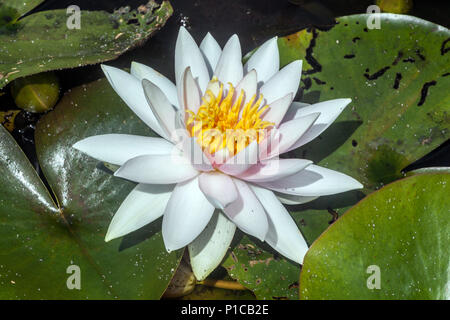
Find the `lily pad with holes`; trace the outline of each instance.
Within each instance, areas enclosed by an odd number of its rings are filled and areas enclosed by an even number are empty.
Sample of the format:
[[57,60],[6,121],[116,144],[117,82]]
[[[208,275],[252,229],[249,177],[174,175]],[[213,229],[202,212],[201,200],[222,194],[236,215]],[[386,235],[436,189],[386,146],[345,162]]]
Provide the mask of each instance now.
[[450,188],[450,173],[432,173],[415,175],[393,183],[373,193],[351,209],[316,240],[306,255],[300,279],[300,298],[305,299],[449,299],[450,241],[450,200],[448,196]]
[[112,13],[101,11],[79,11],[79,28],[72,28],[71,17],[75,19],[75,12],[64,9],[38,12],[22,18],[18,19],[43,1],[24,1],[8,0],[1,0],[0,5],[0,34],[0,88],[17,78],[46,71],[60,69],[77,67],[111,60],[128,50],[146,41],[151,35],[162,27],[173,12],[171,5],[168,1],[163,1],[160,5],[152,0],[137,9],[131,11],[129,7],[121,8]]
[[[160,221],[122,238],[106,243],[104,238],[113,214],[135,184],[114,177],[102,169],[98,162],[71,148],[73,143],[87,136],[110,132],[152,135],[151,131],[141,122],[117,96],[105,79],[74,89],[65,95],[55,109],[40,119],[36,131],[36,144],[39,161],[49,187],[43,183],[20,149],[6,130],[0,126],[0,232],[2,236],[0,240],[0,299],[159,299],[167,286],[180,260],[182,252],[167,254],[162,240]],[[77,265],[81,270],[80,289],[69,289],[66,282],[72,274],[65,273],[70,265]]]
[[[403,177],[401,170],[409,164],[422,157],[449,138],[450,118],[450,31],[442,26],[410,16],[390,14],[380,14],[381,29],[367,29],[367,14],[339,17],[334,25],[309,28],[278,39],[282,67],[297,59],[303,60],[303,70],[300,94],[295,100],[312,103],[338,98],[351,98],[352,102],[329,128],[315,140],[292,152],[289,156],[309,159],[322,166],[348,174],[364,184],[365,190],[323,197],[306,204],[287,207],[310,245],[337,217],[377,188]],[[288,286],[297,282],[301,266],[289,263],[269,248],[264,248],[259,241],[245,237],[241,242],[232,247],[232,254],[223,262],[232,277],[264,298],[273,298],[281,292],[287,297],[296,297]],[[270,269],[250,267],[250,261],[273,258]],[[262,249],[259,254],[245,254],[242,249],[249,244]],[[268,270],[278,273],[281,277],[268,276]],[[276,293],[272,295],[261,287],[269,288]]]

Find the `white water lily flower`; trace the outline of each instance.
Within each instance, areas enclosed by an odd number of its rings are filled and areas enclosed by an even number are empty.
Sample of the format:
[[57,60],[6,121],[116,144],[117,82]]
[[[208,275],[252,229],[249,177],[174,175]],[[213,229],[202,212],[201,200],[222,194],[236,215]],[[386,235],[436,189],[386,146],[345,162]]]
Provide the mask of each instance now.
[[219,265],[231,243],[236,228],[267,243],[288,259],[301,263],[308,247],[293,219],[282,204],[299,204],[314,200],[318,197],[363,188],[360,183],[347,175],[315,165],[311,161],[300,159],[278,159],[278,155],[287,152],[311,141],[325,130],[352,100],[337,99],[310,105],[293,102],[299,86],[302,63],[299,59],[279,70],[279,55],[276,37],[266,41],[243,66],[238,36],[233,35],[222,49],[208,32],[199,47],[186,29],[181,26],[176,44],[175,59],[175,84],[152,68],[133,62],[130,74],[119,69],[103,65],[103,69],[112,87],[137,116],[162,138],[117,134],[109,134],[89,137],[76,143],[75,148],[99,160],[121,166],[114,175],[139,183],[121,205],[113,218],[105,237],[106,241],[123,236],[163,216],[162,233],[166,250],[171,251],[188,246],[193,270],[198,279],[203,279]]

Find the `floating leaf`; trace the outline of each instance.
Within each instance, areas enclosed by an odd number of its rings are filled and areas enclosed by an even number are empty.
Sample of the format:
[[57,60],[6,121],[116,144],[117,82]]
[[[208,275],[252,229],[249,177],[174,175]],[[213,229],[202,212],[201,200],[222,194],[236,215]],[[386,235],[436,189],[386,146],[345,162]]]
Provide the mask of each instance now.
[[[124,52],[146,41],[153,33],[161,28],[172,13],[173,9],[168,1],[163,1],[160,6],[152,0],[145,6],[141,6],[136,10],[131,10],[127,7],[119,9],[112,14],[102,11],[80,11],[80,29],[69,29],[66,22],[70,16],[65,9],[38,12],[25,17],[14,23],[4,26],[0,25],[0,88],[17,78],[46,71],[67,68],[72,68],[101,62],[114,59]],[[14,20],[17,15],[17,0],[4,0],[0,9],[3,19],[9,19]],[[24,10],[21,8],[18,15],[22,15]],[[32,9],[31,5],[24,8]]]
[[273,250],[268,249],[266,245],[259,242],[253,242],[247,236],[243,236],[239,243],[233,250],[223,263],[229,274],[233,279],[238,279],[241,284],[252,291],[258,299],[298,299],[298,279],[300,272],[298,264],[286,260],[279,255],[273,254]]
[[306,255],[300,279],[300,295],[302,299],[449,299],[450,237],[450,200],[449,196],[450,182],[450,174],[446,173],[417,175],[395,182],[373,193],[351,209],[316,240]]
[[[123,200],[132,189],[135,184],[114,177],[98,168],[98,162],[72,148],[73,143],[87,136],[110,132],[152,135],[151,130],[139,120],[119,98],[107,82],[103,79],[74,89],[63,97],[55,109],[41,118],[36,129],[36,147],[41,166],[56,200],[56,204],[22,152],[2,126],[0,133],[0,231],[2,235],[0,241],[0,298],[7,299],[159,299],[167,286],[180,260],[182,252],[167,253],[162,240],[160,220],[122,238],[105,243],[104,238],[111,218]],[[79,266],[81,271],[81,290],[67,288],[66,282],[69,276],[66,271],[70,265]]]

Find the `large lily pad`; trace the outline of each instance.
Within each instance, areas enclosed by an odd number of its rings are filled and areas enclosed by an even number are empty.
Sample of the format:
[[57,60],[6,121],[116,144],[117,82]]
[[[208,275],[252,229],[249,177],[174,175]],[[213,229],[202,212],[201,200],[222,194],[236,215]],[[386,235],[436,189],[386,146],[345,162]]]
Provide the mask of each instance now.
[[415,175],[393,183],[372,194],[351,209],[316,241],[307,253],[300,280],[300,295],[302,299],[449,299],[450,255],[450,200],[449,196],[450,174],[446,173]]
[[16,78],[51,70],[67,68],[72,68],[114,59],[124,52],[142,43],[163,26],[172,13],[173,9],[168,1],[163,1],[160,6],[152,0],[137,10],[122,7],[111,14],[103,11],[80,11],[80,29],[69,29],[66,24],[70,16],[65,9],[39,12],[30,15],[16,21],[16,19],[42,1],[20,1],[20,6],[16,0],[2,0],[0,4],[0,15],[3,21],[10,21],[5,24],[0,23],[0,88]]
[[[181,252],[168,254],[165,250],[160,231],[160,223],[154,223],[121,239],[105,243],[104,238],[113,214],[134,185],[97,168],[99,164],[94,160],[71,148],[73,143],[87,136],[112,132],[148,135],[153,134],[127,107],[110,87],[105,79],[77,88],[64,96],[56,109],[43,117],[37,125],[36,136],[37,151],[41,166],[56,200],[56,204],[24,155],[3,127],[1,128],[0,147],[0,229],[2,236],[0,240],[0,279],[2,287],[0,298],[11,299],[21,298],[68,299],[111,299],[116,298],[139,299],[159,299],[167,286],[179,262]],[[81,290],[67,288],[66,281],[69,276],[65,271],[72,264],[81,268]]]
[[[450,31],[443,27],[414,17],[390,14],[380,14],[381,29],[367,29],[367,14],[337,18],[335,25],[320,28],[312,27],[278,39],[282,67],[296,59],[303,59],[303,70],[300,101],[311,103],[338,98],[352,98],[352,102],[334,123],[320,136],[300,149],[293,152],[289,156],[310,159],[319,165],[345,173],[364,183],[364,190],[324,197],[303,205],[287,207],[310,245],[335,219],[367,194],[387,183],[403,177],[401,170],[410,163],[420,158],[448,139],[450,124],[450,93],[448,89],[450,82],[449,72],[450,60]],[[262,285],[272,289],[275,294],[264,294],[263,298],[270,298],[284,292],[285,297],[293,297],[291,284],[296,283],[300,268],[289,263],[282,258],[272,260],[270,270],[283,276],[290,275],[288,279],[281,281],[260,268],[251,268],[249,262],[259,258],[252,255],[242,254],[241,249],[251,241],[251,245],[262,248],[257,240],[244,238],[243,242],[233,248],[232,255],[238,258],[239,263],[234,263],[231,255],[224,263],[232,276],[246,286],[257,291]],[[265,259],[278,257],[273,250],[261,250],[261,256]]]

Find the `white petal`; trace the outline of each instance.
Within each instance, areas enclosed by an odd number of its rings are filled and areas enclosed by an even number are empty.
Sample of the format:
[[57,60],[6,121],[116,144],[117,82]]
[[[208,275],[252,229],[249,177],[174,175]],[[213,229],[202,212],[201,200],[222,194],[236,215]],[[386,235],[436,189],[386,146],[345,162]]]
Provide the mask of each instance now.
[[163,129],[168,137],[172,138],[172,136],[175,132],[175,109],[164,94],[161,89],[147,79],[143,79],[142,84],[144,91],[145,96],[150,107],[154,115],[157,119],[160,125]]
[[227,42],[223,50],[214,72],[215,76],[217,76],[218,80],[225,84],[229,82],[236,86],[243,77],[242,55],[239,40],[237,35],[233,35]]
[[183,74],[181,84],[178,88],[179,99],[180,103],[181,110],[185,110],[185,109],[193,111],[196,114],[201,103],[201,94],[200,89],[197,84],[193,77],[190,67],[188,67]]
[[220,46],[211,34],[208,32],[202,41],[200,45],[200,49],[203,55],[209,71],[210,76],[211,78],[218,62],[222,51]]
[[283,153],[288,151],[291,146],[310,128],[319,116],[321,114],[315,113],[299,118],[289,121],[282,123],[278,129],[280,134],[278,143],[276,142],[272,143],[270,152],[270,157],[276,156]]
[[98,160],[117,165],[122,165],[130,159],[142,155],[170,155],[174,147],[171,143],[166,140],[161,138],[120,134],[106,134],[104,135],[92,136],[79,141],[73,145],[73,148],[77,149]]
[[337,118],[340,114],[351,101],[351,99],[334,99],[307,106],[296,102],[293,103],[289,109],[284,120],[285,121],[291,118],[303,117],[312,113],[320,112],[320,115],[314,124],[294,145],[290,147],[290,150],[295,149],[313,140],[329,127]]
[[232,178],[239,192],[238,199],[234,202],[224,209],[225,214],[237,225],[237,227],[246,233],[259,239],[264,242],[268,229],[268,221],[267,216],[262,205],[248,185],[243,181]]
[[206,197],[216,208],[223,209],[231,203],[235,201],[238,196],[238,192],[231,177],[230,177],[219,172],[211,172],[209,173],[202,173],[199,177],[199,186],[202,191]]
[[233,175],[234,176],[242,174],[252,166],[256,164],[258,160],[258,144],[256,140],[251,143],[245,148],[239,152],[234,156],[227,159],[223,165],[219,166],[219,170],[229,175]]
[[134,113],[155,132],[164,138],[168,139],[164,131],[159,124],[155,116],[149,107],[141,84],[137,78],[126,72],[114,67],[107,66],[102,64],[101,66],[108,80],[115,91]]
[[213,216],[208,224],[201,234],[188,246],[191,265],[192,269],[197,280],[200,281],[206,278],[222,261],[232,241],[236,227],[234,223],[233,223],[220,212],[216,212]]
[[157,219],[162,216],[171,195],[174,185],[154,185],[138,184],[124,200],[114,216],[109,226],[105,239],[107,241],[123,236],[136,230]]
[[302,60],[297,60],[292,62],[279,71],[266,82],[264,84],[260,89],[260,93],[262,93],[266,100],[266,104],[269,104],[278,99],[281,98],[290,93],[295,97],[300,83],[302,64]]
[[308,249],[308,245],[302,235],[294,221],[288,212],[278,200],[272,191],[254,186],[252,186],[252,189],[266,210],[269,220],[269,229],[265,241],[284,256],[298,263],[303,263],[303,259]]
[[294,175],[274,181],[260,183],[261,186],[283,193],[304,196],[322,196],[345,192],[351,190],[363,188],[363,185],[353,178],[342,173],[315,165],[310,165],[305,169]]
[[175,84],[167,78],[157,71],[150,67],[140,63],[132,62],[131,67],[130,73],[137,78],[141,82],[144,78],[150,81],[160,88],[164,93],[167,98],[171,104],[178,108],[179,108],[177,96],[177,90]]
[[203,230],[211,218],[214,211],[214,207],[210,203],[199,188],[198,183],[198,177],[191,180],[177,184],[170,198],[163,216],[162,230],[163,238],[167,251],[171,251],[176,250],[185,246],[192,242]]
[[204,92],[210,79],[207,67],[202,54],[196,43],[190,34],[184,27],[180,27],[176,43],[175,56],[175,77],[177,87],[182,84],[181,79],[182,75],[186,68],[191,67],[191,71],[201,90]]
[[176,118],[176,128],[177,142],[176,147],[183,152],[181,154],[189,160],[193,167],[199,171],[210,171],[214,170],[211,162],[212,156],[208,153],[203,151],[199,144],[197,142],[197,138],[191,137],[185,128],[183,121],[183,114],[180,112],[178,112]]
[[253,54],[244,66],[244,70],[246,73],[253,69],[257,71],[258,77],[258,81],[261,85],[271,78],[275,73],[279,71],[280,61],[277,41],[277,37],[273,37],[275,38],[270,39],[260,46]]
[[114,173],[115,176],[123,178],[140,183],[153,184],[172,184],[190,179],[200,174],[197,170],[193,168],[189,161],[184,157],[174,154],[169,155],[145,155],[136,157],[129,160]]
[[211,161],[207,154],[202,150],[200,146],[197,142],[197,138],[186,137],[182,144],[183,155],[187,158],[195,169],[201,171],[213,171],[214,169],[211,163]]
[[313,162],[309,160],[299,159],[270,159],[261,162],[255,165],[248,170],[243,174],[239,176],[239,178],[250,182],[264,182],[276,180],[292,175],[302,170],[308,166]]
[[318,196],[309,196],[311,197],[303,196],[293,195],[276,192],[275,193],[275,194],[280,202],[284,204],[291,205],[297,205],[307,203],[312,201],[318,198]]
[[273,122],[277,127],[281,123],[293,100],[293,93],[290,93],[285,96],[281,98],[276,100],[270,104],[268,110],[263,114],[262,119],[266,121]]
[[239,96],[242,89],[244,92],[245,97],[244,95],[243,103],[241,107],[240,114],[242,114],[242,112],[246,103],[248,103],[251,98],[257,93],[257,74],[255,70],[252,70],[243,77],[237,86],[235,92],[233,99],[233,105],[235,101]]

